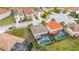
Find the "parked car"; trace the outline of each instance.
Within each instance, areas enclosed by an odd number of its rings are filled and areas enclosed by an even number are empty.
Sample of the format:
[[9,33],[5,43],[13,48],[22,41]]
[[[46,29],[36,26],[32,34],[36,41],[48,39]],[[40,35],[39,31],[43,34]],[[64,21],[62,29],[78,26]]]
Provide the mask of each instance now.
[[16,28],[16,26],[12,26],[8,28],[11,29],[9,30],[14,29]]

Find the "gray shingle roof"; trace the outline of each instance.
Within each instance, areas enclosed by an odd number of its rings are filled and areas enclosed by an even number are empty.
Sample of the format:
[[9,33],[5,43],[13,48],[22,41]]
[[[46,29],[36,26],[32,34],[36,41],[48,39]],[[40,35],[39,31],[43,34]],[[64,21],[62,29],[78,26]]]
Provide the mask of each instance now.
[[38,33],[40,35],[44,33],[48,32],[48,31],[47,27],[42,25],[41,23],[40,25],[36,25],[31,27],[31,30],[34,36],[36,36]]

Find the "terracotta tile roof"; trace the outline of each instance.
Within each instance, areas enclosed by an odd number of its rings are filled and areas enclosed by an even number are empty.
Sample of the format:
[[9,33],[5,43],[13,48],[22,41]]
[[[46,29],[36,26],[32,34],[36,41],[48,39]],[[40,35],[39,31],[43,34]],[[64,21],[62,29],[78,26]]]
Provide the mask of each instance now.
[[0,14],[6,13],[8,10],[4,8],[0,8]]
[[33,11],[33,9],[31,8],[23,8],[23,11],[27,14],[31,14]]
[[47,23],[47,26],[52,30],[57,29],[63,27],[60,25],[61,24],[55,21],[50,21],[52,22]]

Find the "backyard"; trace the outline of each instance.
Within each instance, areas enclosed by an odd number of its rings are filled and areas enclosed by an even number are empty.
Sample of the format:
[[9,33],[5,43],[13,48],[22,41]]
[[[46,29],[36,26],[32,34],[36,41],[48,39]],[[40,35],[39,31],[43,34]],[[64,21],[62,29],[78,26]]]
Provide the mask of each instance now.
[[15,29],[10,30],[12,31],[6,32],[15,36],[22,37],[22,38],[29,37],[27,35],[29,34],[27,29],[25,28],[18,28],[20,29],[14,28]]
[[53,44],[46,46],[40,49],[43,51],[45,49],[47,51],[79,51],[79,41],[76,40],[66,39],[61,41],[55,42]]
[[4,25],[8,25],[9,24],[14,23],[14,19],[13,16],[9,16],[1,20],[0,21],[0,26]]
[[70,37],[70,36],[64,39],[65,40],[57,41],[56,43],[56,41],[48,45],[40,47],[41,48],[37,48],[38,44],[37,46],[37,43],[33,37],[33,36],[30,31],[29,29],[25,28],[22,28],[18,29],[14,29],[8,32],[9,33],[16,36],[24,38],[29,39],[32,41],[33,45],[32,51],[79,51],[79,40],[75,40]]

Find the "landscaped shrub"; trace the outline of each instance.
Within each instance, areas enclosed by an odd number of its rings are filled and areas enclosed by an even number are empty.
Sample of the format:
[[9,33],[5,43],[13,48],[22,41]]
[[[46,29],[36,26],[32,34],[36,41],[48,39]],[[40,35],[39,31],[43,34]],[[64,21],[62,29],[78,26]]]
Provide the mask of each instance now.
[[63,22],[59,23],[63,26],[65,25],[65,22]]
[[28,48],[30,52],[32,50],[33,44],[31,43]]
[[48,18],[46,17],[50,14],[48,12],[44,11],[44,14],[41,15],[42,18]]

